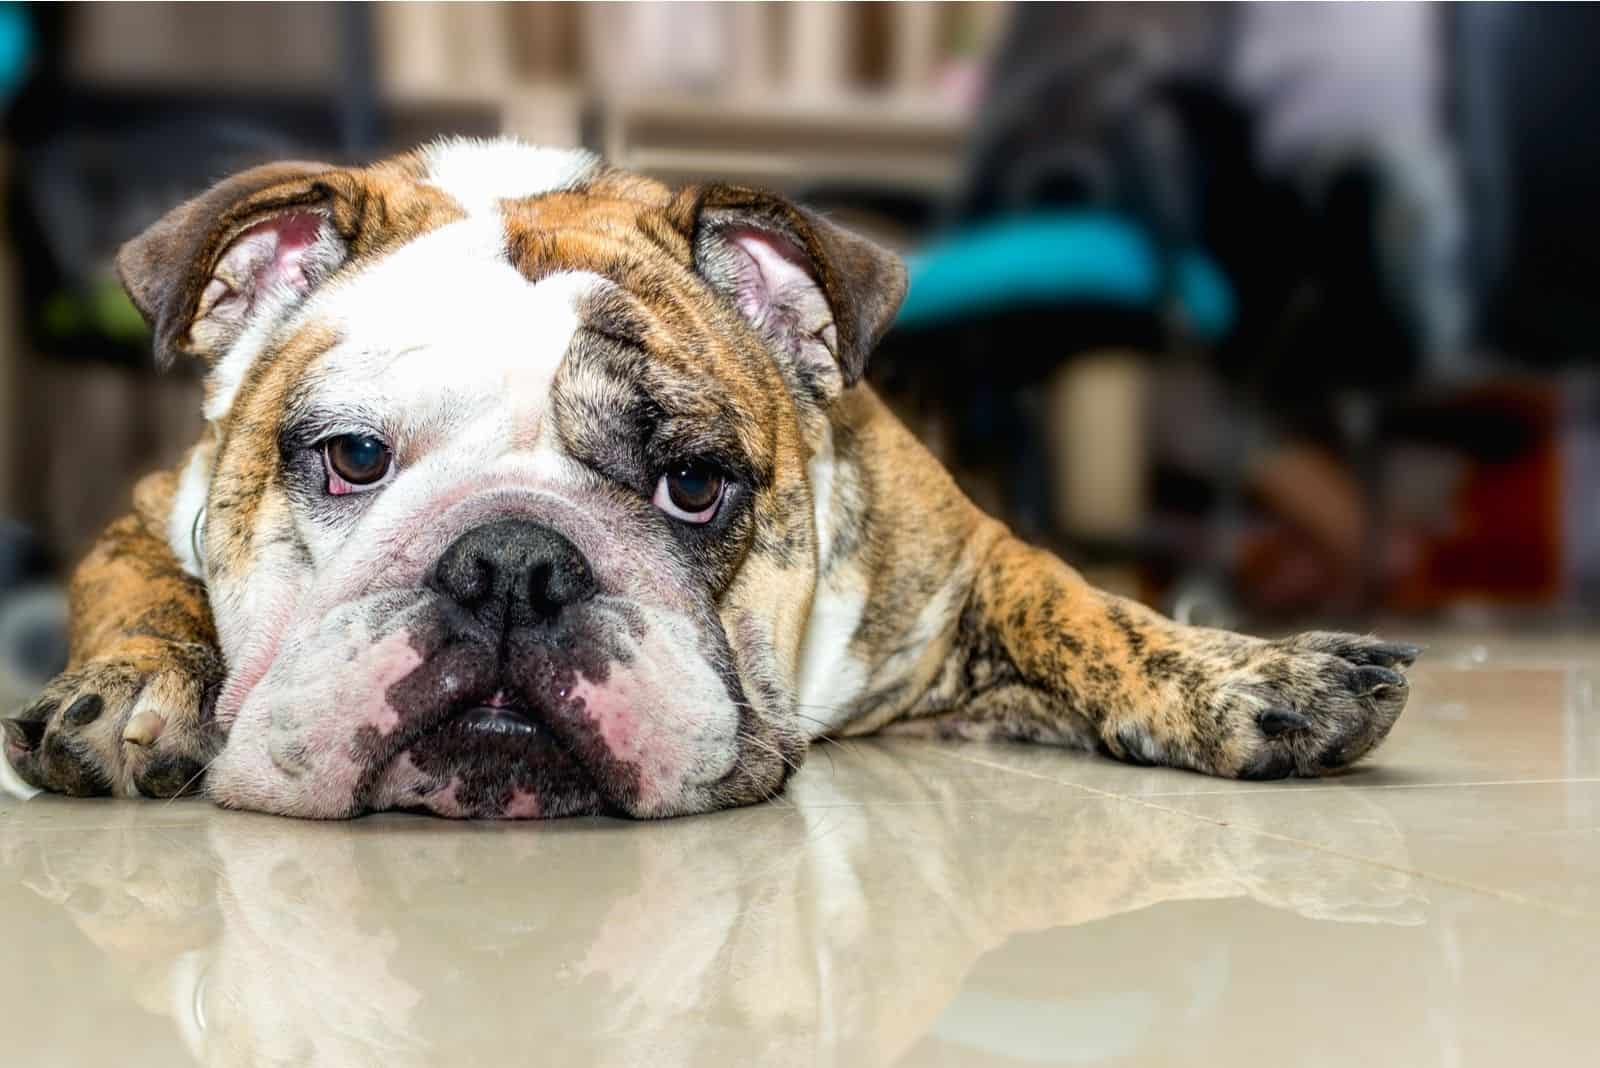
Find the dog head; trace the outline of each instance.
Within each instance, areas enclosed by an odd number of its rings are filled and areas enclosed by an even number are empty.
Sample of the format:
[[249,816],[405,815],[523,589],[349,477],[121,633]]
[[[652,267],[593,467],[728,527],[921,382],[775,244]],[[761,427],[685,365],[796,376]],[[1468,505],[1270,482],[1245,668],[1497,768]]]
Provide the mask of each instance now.
[[543,816],[605,811],[659,817],[754,802],[779,790],[811,735],[794,697],[804,628],[816,579],[818,528],[808,468],[834,398],[855,383],[904,292],[905,272],[895,257],[774,196],[720,185],[674,191],[577,153],[500,142],[448,142],[362,169],[291,162],[245,172],[178,208],[119,253],[118,273],[154,331],[158,358],[204,361],[209,434],[183,474],[171,524],[173,549],[206,583],[230,675],[216,709],[229,740],[209,774],[209,793],[224,805],[326,818],[405,806],[450,815]]

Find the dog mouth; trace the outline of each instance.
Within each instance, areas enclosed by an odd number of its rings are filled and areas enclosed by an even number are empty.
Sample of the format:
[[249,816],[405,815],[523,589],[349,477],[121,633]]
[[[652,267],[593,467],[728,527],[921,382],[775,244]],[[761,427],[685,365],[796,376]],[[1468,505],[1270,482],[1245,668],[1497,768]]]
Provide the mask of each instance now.
[[608,811],[614,786],[573,733],[570,720],[563,724],[560,685],[545,695],[543,686],[520,686],[502,670],[458,660],[429,672],[431,700],[416,708],[410,727],[387,737],[386,743],[370,752],[369,770],[358,796],[361,810],[403,809],[456,817],[548,817]]
[[449,704],[416,729],[393,756],[408,754],[414,763],[431,765],[440,775],[452,769],[462,773],[493,766],[550,761],[565,749],[553,730],[547,716],[526,699],[495,691],[492,695],[472,697]]
[[525,703],[517,699],[507,697],[502,690],[485,702],[474,702],[451,711],[429,734],[453,734],[470,739],[531,741],[548,732],[548,728],[541,727]]

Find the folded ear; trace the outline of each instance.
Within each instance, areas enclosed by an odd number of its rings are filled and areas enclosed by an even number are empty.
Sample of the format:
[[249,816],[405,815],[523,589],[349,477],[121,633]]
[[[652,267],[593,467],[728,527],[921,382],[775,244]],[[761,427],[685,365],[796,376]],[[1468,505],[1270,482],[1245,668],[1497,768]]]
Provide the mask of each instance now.
[[862,378],[869,355],[891,323],[906,293],[907,273],[899,257],[774,194],[727,186],[711,186],[686,190],[680,203],[692,213],[692,245],[695,269],[732,303],[768,345],[796,388],[825,403]]
[[153,329],[157,362],[166,366],[181,352],[213,363],[238,337],[255,316],[269,306],[280,309],[299,300],[344,261],[349,247],[335,225],[332,187],[321,178],[336,173],[330,165],[288,161],[244,171],[177,207],[140,235],[123,245],[116,258],[116,271],[136,307]]

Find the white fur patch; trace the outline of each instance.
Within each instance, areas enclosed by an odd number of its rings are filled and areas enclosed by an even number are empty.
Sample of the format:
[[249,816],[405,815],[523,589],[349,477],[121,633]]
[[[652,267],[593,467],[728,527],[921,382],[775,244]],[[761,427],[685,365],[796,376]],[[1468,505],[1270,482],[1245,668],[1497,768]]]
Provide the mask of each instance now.
[[[501,449],[479,453],[486,462],[514,438],[525,443],[537,437],[537,423],[547,407],[552,381],[580,324],[578,309],[584,295],[606,284],[597,274],[562,272],[532,283],[503,258],[500,226],[469,218],[426,234],[360,273],[334,284],[307,309],[309,314],[330,325],[342,340],[314,366],[312,400],[320,408],[372,414],[399,439],[392,442],[403,461],[406,451],[405,435],[449,436],[452,430],[496,431]],[[428,452],[438,452],[440,441],[428,440]]]
[[570,188],[595,171],[600,160],[585,150],[536,147],[509,138],[489,139],[451,138],[433,144],[422,150],[428,173],[427,182],[450,195],[470,214],[494,213],[497,201],[529,197]]
[[196,554],[195,547],[197,543],[203,545],[202,532],[198,523],[199,516],[205,507],[209,488],[210,471],[207,462],[209,450],[197,449],[192,452],[179,477],[177,489],[168,521],[168,535],[169,545],[182,568],[192,576],[204,580],[205,576],[202,560]]
[[[577,309],[581,296],[606,282],[591,273],[562,273],[531,283],[503,257],[504,234],[496,220],[468,218],[426,233],[360,272],[328,284],[298,312],[291,329],[313,322],[328,325],[341,340],[315,365],[313,397],[318,406],[373,414],[401,432],[469,408],[480,414],[489,409],[530,420],[543,411],[555,373],[579,324]],[[207,415],[224,414],[234,401],[232,394],[266,336],[245,337],[220,370]]]
[[22,800],[30,799],[42,792],[24,781],[12,767],[3,752],[3,747],[0,747],[0,796],[8,796]]
[[867,666],[850,655],[850,645],[863,617],[866,601],[863,583],[849,581],[839,586],[819,581],[803,643],[799,680],[800,708],[813,738],[845,726],[852,717],[852,703],[862,692],[867,676]]
[[865,611],[866,585],[852,568],[829,569],[833,539],[833,498],[835,491],[835,457],[830,427],[807,467],[813,494],[818,551],[818,582],[802,645],[799,685],[800,708],[815,737],[841,727],[850,719],[851,703],[860,695],[866,681],[866,665],[850,656],[849,648]]

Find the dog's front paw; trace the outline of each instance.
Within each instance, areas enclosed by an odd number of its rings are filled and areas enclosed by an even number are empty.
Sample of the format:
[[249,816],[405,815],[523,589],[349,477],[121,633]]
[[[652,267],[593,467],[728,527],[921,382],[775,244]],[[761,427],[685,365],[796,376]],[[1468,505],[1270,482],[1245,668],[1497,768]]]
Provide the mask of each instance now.
[[214,647],[191,643],[162,643],[153,650],[93,660],[52,680],[41,697],[15,719],[0,720],[4,730],[4,754],[22,779],[38,789],[78,796],[167,797],[195,791],[223,740],[210,714],[224,672],[220,656]]
[[1290,775],[1317,776],[1349,766],[1375,748],[1386,737],[1404,707],[1410,692],[1405,672],[1422,651],[1416,646],[1349,634],[1314,632],[1260,644],[1232,670],[1211,696],[1213,712],[1224,734],[1217,747],[1218,773],[1244,779],[1279,779]]

